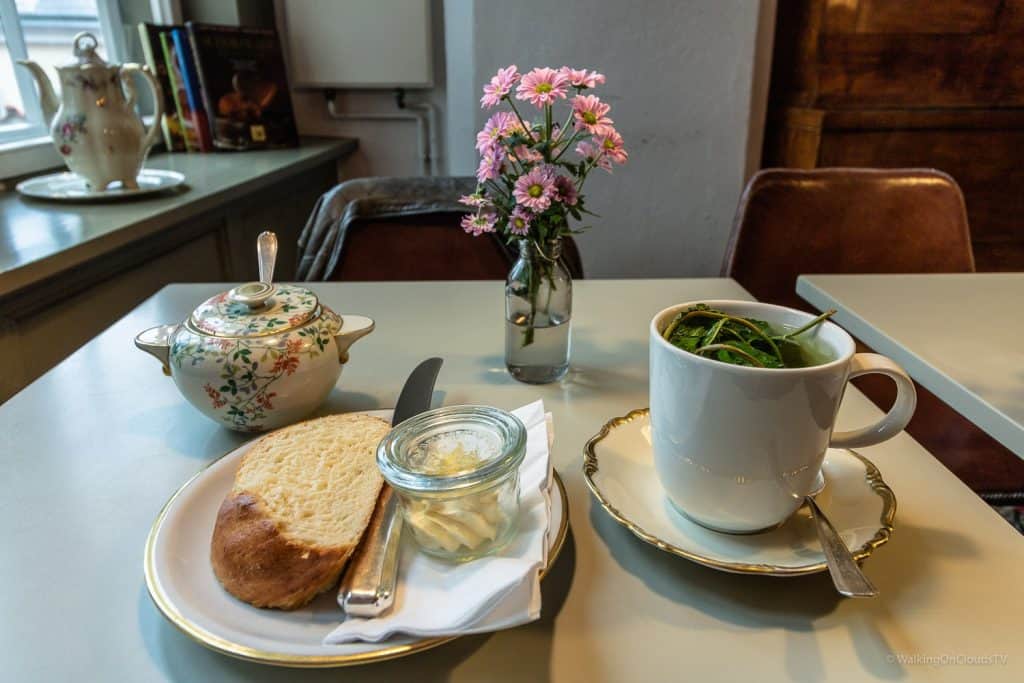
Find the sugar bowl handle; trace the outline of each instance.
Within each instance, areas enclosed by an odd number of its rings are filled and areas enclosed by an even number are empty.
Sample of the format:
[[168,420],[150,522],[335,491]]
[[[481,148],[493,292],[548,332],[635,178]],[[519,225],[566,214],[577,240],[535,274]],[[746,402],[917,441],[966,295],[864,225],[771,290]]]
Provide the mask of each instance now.
[[357,340],[371,333],[375,328],[375,323],[373,319],[367,317],[354,315],[343,315],[342,320],[342,328],[334,337],[338,350],[340,364],[346,364],[349,358],[348,350]]

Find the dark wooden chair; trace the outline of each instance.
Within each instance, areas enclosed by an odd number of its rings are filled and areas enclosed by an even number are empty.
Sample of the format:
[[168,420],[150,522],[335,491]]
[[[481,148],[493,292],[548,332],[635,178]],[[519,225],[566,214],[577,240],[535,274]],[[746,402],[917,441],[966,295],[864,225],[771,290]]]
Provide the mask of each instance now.
[[[461,211],[423,214],[353,220],[348,226],[337,265],[326,279],[336,281],[486,280],[505,279],[518,254],[497,235],[471,236],[460,227]],[[562,258],[573,279],[581,279],[584,275],[578,247],[570,236],[564,240]]]
[[[963,196],[952,177],[932,169],[892,169],[827,168],[810,170],[768,169],[757,172],[747,185],[740,200],[721,274],[732,277],[760,300],[807,310],[812,308],[795,293],[796,277],[803,273],[915,273],[974,272],[974,262]],[[1024,491],[1024,462],[918,384],[918,409],[907,431],[974,490],[984,494],[1016,494]],[[879,407],[888,407],[894,398],[894,389],[884,378],[866,377],[854,381]]]

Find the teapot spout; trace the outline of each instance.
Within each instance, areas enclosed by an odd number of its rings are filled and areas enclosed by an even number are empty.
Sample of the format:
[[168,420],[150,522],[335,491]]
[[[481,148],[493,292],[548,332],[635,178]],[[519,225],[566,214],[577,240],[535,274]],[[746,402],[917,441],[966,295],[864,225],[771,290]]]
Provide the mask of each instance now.
[[349,358],[348,350],[355,341],[371,333],[375,327],[375,322],[370,318],[362,316],[344,315],[341,330],[334,337],[338,350],[340,363],[345,364]]
[[44,120],[47,126],[50,125],[59,105],[56,95],[50,80],[40,65],[33,61],[29,60],[18,60],[17,63],[27,68],[33,77],[38,87],[40,103]]
[[161,362],[164,375],[170,376],[171,372],[169,364],[170,344],[170,338],[177,329],[179,325],[160,325],[146,330],[138,334],[134,340],[137,348],[155,357]]

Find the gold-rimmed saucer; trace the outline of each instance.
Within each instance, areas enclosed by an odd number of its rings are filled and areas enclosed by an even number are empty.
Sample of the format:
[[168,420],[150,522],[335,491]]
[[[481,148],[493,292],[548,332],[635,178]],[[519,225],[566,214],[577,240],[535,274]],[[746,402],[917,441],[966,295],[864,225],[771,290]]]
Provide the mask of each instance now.
[[[158,609],[172,624],[194,640],[215,651],[241,659],[284,667],[311,668],[341,667],[388,660],[420,652],[454,640],[458,636],[423,638],[402,635],[377,644],[360,642],[326,646],[321,641],[343,617],[333,591],[327,591],[301,610],[287,611],[259,609],[234,599],[222,589],[209,564],[209,546],[218,507],[231,486],[241,457],[254,442],[248,442],[211,463],[178,489],[160,512],[150,532],[145,548],[144,567],[147,590]],[[564,486],[556,471],[552,481],[548,561],[541,578],[554,563],[566,539],[568,527],[568,505]],[[366,411],[390,421],[391,411]]]
[[[608,514],[638,537],[662,550],[715,569],[736,573],[782,576],[796,576],[826,571],[827,567],[810,514],[805,506],[777,529],[754,535],[732,535],[711,531],[685,518],[668,502],[655,471],[651,449],[649,411],[641,408],[609,421],[586,445],[584,453],[584,475],[590,490]],[[857,560],[864,560],[877,548],[888,541],[893,531],[896,502],[893,492],[884,482],[878,469],[864,457],[850,450],[829,448],[822,467],[826,485],[815,500],[829,518]]]

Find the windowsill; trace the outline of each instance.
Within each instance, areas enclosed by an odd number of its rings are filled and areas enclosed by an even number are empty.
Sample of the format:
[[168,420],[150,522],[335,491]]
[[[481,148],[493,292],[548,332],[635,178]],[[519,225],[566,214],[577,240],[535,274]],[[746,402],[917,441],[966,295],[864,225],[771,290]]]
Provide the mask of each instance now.
[[0,166],[3,170],[0,180],[0,190],[13,188],[12,180],[49,169],[62,166],[63,163],[49,136],[40,136],[0,145]]
[[69,203],[34,200],[21,197],[10,187],[0,197],[0,299],[140,240],[147,239],[183,222],[238,201],[247,194],[271,189],[280,181],[317,165],[346,157],[356,149],[357,141],[350,138],[304,138],[300,148],[246,152],[153,154],[146,162],[146,167],[179,171],[186,176],[186,186],[179,191],[133,201],[98,203]]

